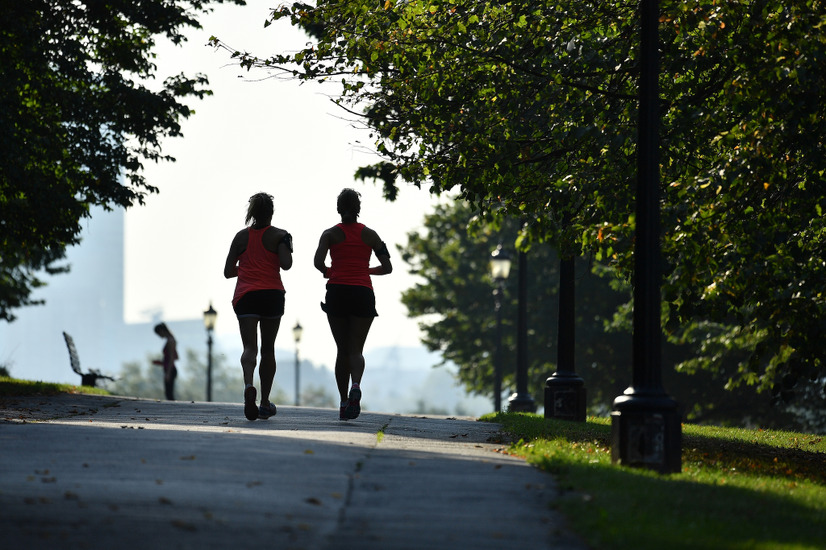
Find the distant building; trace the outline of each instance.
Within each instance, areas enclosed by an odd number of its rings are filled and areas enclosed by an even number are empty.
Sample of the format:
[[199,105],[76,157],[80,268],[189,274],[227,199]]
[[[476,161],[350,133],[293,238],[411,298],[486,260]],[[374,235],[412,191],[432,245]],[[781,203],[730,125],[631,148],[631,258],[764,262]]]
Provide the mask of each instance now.
[[[149,354],[159,354],[163,342],[152,330],[155,323],[164,320],[158,315],[149,323],[128,324],[124,323],[124,210],[109,212],[95,208],[90,219],[84,219],[81,244],[68,249],[64,262],[71,265],[69,274],[46,276],[47,286],[34,292],[34,298],[46,300],[45,305],[26,307],[16,310],[17,319],[11,323],[0,321],[0,365],[6,366],[14,377],[33,380],[79,384],[80,379],[70,368],[68,352],[62,334],[64,330],[73,337],[83,369],[94,368],[106,374],[117,375],[124,363],[137,361],[144,362]],[[179,343],[179,350],[206,349],[206,336],[202,319],[167,322]]]

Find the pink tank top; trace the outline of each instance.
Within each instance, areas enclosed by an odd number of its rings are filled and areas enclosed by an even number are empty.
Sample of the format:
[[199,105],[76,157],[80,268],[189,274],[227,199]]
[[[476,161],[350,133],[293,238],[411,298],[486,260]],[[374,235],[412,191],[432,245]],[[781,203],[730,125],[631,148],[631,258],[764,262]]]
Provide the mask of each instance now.
[[361,238],[361,233],[365,226],[360,223],[345,224],[341,223],[336,225],[345,233],[345,240],[330,247],[331,265],[329,284],[336,284],[364,286],[373,289],[369,272],[369,266],[372,250]]
[[264,232],[272,226],[261,229],[248,228],[248,241],[246,249],[239,257],[238,268],[238,274],[235,291],[232,302],[234,306],[244,294],[256,290],[285,290],[280,275],[280,264],[278,255],[266,249],[262,241]]

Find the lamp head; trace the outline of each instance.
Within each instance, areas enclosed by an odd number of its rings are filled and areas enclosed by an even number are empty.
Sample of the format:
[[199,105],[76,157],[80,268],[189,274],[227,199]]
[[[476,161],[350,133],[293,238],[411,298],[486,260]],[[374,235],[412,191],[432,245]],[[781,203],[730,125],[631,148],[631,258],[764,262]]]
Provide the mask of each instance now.
[[496,280],[500,282],[508,278],[511,266],[511,260],[509,256],[500,243],[492,253],[490,261],[490,268],[491,276]]
[[204,323],[205,327],[208,331],[212,331],[215,327],[217,316],[217,311],[215,310],[210,301],[209,309],[204,312]]

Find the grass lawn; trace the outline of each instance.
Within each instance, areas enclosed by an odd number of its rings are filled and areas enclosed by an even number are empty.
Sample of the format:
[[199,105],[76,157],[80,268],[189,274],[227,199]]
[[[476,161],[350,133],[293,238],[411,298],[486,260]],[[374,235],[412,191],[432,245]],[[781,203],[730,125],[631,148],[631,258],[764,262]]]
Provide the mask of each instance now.
[[102,395],[107,395],[110,393],[103,389],[77,385],[52,383],[35,381],[29,381],[0,376],[0,397],[7,396],[50,395],[55,395],[61,393],[80,393]]
[[520,456],[557,477],[561,497],[554,505],[568,518],[571,528],[595,549],[761,549],[826,549],[826,439],[822,436],[787,432],[709,427],[686,424],[682,425],[682,473],[665,475],[644,469],[613,465],[611,461],[611,421],[607,418],[589,418],[586,423],[547,419],[538,415],[518,413],[486,415],[483,420],[501,423],[512,442],[502,451]]

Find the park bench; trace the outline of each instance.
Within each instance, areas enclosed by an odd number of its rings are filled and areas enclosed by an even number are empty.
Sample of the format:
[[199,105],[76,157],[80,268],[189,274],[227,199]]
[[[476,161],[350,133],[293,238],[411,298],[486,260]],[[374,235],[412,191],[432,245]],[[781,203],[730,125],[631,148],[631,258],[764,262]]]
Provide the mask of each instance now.
[[109,376],[103,374],[96,370],[91,369],[86,373],[82,373],[79,357],[72,337],[64,331],[63,334],[69,353],[71,366],[72,370],[81,376],[81,385],[95,387],[98,379],[110,380],[114,381],[115,379]]

